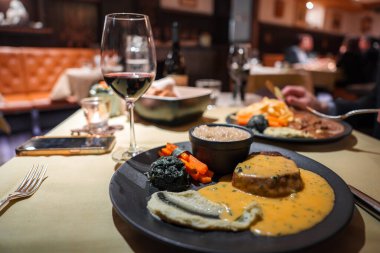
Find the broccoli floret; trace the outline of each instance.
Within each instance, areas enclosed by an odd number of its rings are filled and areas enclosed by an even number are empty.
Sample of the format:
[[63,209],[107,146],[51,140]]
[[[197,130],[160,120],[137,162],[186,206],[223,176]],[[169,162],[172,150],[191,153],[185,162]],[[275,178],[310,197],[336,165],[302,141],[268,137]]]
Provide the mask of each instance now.
[[263,115],[259,114],[261,115],[256,115],[250,118],[250,119],[247,124],[247,127],[250,128],[255,129],[259,132],[262,133],[268,126],[268,122]]
[[147,176],[152,185],[156,187],[160,190],[177,191],[181,191],[185,190],[189,187],[191,182],[189,174],[185,170],[185,166],[183,162],[179,159],[173,156],[165,156],[161,157],[151,164],[150,170],[147,174]]

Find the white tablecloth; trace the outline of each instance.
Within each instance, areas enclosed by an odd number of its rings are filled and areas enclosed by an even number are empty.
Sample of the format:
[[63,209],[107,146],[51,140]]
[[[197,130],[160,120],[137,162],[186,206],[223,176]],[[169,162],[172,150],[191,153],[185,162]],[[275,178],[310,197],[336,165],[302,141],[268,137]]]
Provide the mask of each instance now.
[[[160,243],[138,232],[125,222],[113,211],[109,193],[110,179],[117,168],[111,158],[111,154],[104,155],[66,156],[16,157],[0,167],[0,199],[14,190],[31,166],[31,164],[48,164],[48,177],[32,197],[15,202],[0,213],[0,252],[100,252],[136,252],[140,253],[161,252],[189,252]],[[380,162],[379,141],[354,130],[352,135],[342,140],[330,143],[314,144],[267,142],[258,139],[254,141],[267,143],[296,151],[321,163],[328,167],[350,184],[375,198],[380,200],[380,189],[378,181],[380,174],[379,166]],[[340,233],[328,240],[303,251],[308,253],[321,252],[378,252],[380,245],[380,223],[361,208],[357,207],[352,220]],[[138,144],[148,148],[153,148],[168,142],[188,141],[188,129],[196,124],[208,122],[224,122],[227,115],[238,110],[237,107],[217,107],[205,112],[204,117],[195,122],[175,127],[166,126],[162,127],[137,120],[136,125],[136,135]],[[53,136],[70,135],[70,129],[85,125],[85,120],[82,110],[78,112],[47,134]],[[125,124],[125,129],[116,133],[117,142],[116,147],[128,146],[128,129],[125,116],[110,119],[110,124]],[[226,98],[230,98],[231,94],[226,94]],[[224,100],[222,94],[221,104]]]
[[73,97],[77,101],[83,98],[88,96],[89,91],[92,85],[102,79],[103,77],[100,69],[98,68],[90,69],[92,68],[67,68],[61,75],[54,86],[50,96],[51,100],[61,100],[66,99],[69,97]]

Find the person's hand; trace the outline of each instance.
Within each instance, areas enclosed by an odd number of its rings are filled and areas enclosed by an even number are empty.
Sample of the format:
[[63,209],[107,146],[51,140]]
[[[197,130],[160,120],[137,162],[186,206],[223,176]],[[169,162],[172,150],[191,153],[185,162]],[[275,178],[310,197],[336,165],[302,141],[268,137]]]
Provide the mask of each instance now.
[[339,49],[340,54],[343,54],[347,52],[347,46],[345,45],[341,45]]
[[327,105],[325,105],[318,101],[316,97],[310,92],[303,87],[301,86],[285,86],[282,90],[285,100],[286,103],[292,106],[296,107],[300,109],[306,109],[307,106],[319,111],[324,112],[326,112],[327,108]]

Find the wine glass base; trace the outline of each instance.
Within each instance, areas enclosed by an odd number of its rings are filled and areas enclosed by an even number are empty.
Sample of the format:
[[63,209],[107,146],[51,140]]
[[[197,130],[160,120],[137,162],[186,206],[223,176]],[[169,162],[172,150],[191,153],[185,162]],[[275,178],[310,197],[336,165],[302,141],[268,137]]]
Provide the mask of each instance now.
[[146,149],[141,147],[135,147],[137,148],[133,151],[131,151],[126,148],[118,147],[112,154],[112,160],[118,163],[123,163],[128,160],[141,153],[145,151],[146,151]]

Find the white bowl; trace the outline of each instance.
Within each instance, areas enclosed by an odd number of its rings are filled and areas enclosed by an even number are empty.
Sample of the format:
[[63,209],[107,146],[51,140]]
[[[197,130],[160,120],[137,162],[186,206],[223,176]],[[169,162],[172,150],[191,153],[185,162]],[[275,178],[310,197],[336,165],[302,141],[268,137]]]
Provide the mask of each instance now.
[[146,120],[166,124],[180,124],[192,121],[202,116],[207,107],[211,103],[210,96],[213,90],[209,89],[191,87],[175,86],[174,91],[177,95],[177,97],[165,97],[150,95],[145,95],[136,102],[135,109],[139,116]]

